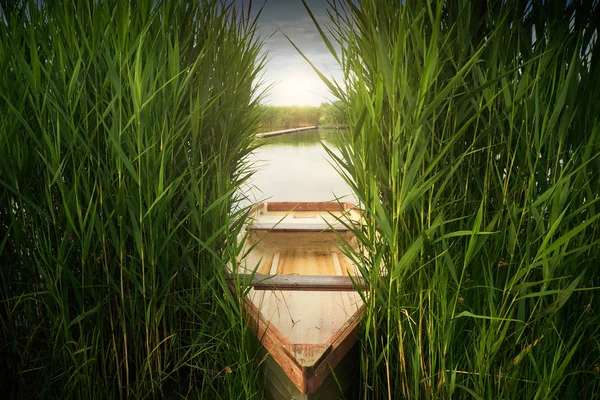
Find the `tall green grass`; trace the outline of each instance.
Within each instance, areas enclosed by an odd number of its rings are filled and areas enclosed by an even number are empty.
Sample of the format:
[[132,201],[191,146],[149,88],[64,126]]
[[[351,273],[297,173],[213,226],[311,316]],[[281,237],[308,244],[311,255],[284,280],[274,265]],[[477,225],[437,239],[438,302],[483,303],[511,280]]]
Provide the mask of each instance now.
[[259,130],[265,132],[274,130],[319,125],[322,114],[321,107],[309,106],[283,106],[263,105],[263,116],[260,121]]
[[339,104],[323,103],[319,106],[282,106],[262,105],[262,117],[259,123],[259,130],[262,132],[307,126],[324,125],[332,126],[341,125],[345,125],[343,118],[343,114],[338,110]]
[[262,97],[256,78],[264,66],[260,39],[255,36],[256,20],[248,17],[250,13],[217,0],[185,1],[144,0],[135,2],[109,1],[82,2],[46,1],[3,2],[0,11],[0,343],[0,392],[12,398],[101,398],[198,396],[208,398],[256,398],[261,382],[251,361],[256,349],[255,342],[242,339],[248,335],[235,299],[224,283],[224,267],[237,249],[227,238],[236,236],[237,189],[250,173],[246,161],[259,118],[257,103]]
[[321,76],[345,106],[351,133],[335,163],[357,196],[367,221],[356,233],[363,249],[351,253],[371,287],[361,331],[362,398],[590,399],[600,397],[600,209],[600,64],[598,2],[576,2],[366,1],[357,3],[349,0],[330,2],[331,32],[341,51],[337,51],[320,25],[323,39],[341,64],[345,78],[339,85]]

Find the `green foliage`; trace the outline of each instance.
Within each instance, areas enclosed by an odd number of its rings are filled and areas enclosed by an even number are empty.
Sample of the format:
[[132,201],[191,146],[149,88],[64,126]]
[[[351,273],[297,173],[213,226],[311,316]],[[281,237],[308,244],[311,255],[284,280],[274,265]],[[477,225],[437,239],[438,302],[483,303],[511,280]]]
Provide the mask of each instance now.
[[324,33],[322,37],[345,71],[344,87],[322,78],[343,102],[351,133],[335,162],[358,198],[365,217],[365,226],[356,232],[362,247],[360,252],[349,251],[372,286],[365,298],[367,310],[361,331],[363,398],[466,398],[493,399],[600,398],[600,324],[598,310],[600,291],[600,212],[597,204],[600,198],[600,53],[598,41],[598,2],[574,2],[364,1],[358,6],[351,0],[330,3],[334,35],[342,50],[338,55]]
[[321,116],[318,123],[321,125],[344,126],[348,124],[344,113],[343,102],[338,100],[331,103],[324,103],[320,104]]
[[216,0],[187,1],[142,0],[130,4],[120,1],[69,2],[63,1],[2,3],[0,23],[0,299],[0,392],[9,397],[94,398],[202,396],[245,399],[257,396],[260,384],[253,362],[256,347],[240,316],[235,293],[230,293],[224,279],[224,267],[237,250],[230,240],[240,228],[235,190],[250,174],[245,160],[252,148],[259,115],[256,79],[264,64],[255,34],[256,23],[241,11]]
[[270,131],[275,130],[318,125],[321,113],[319,108],[311,106],[275,106],[265,105],[261,107],[262,109],[262,116],[259,127],[259,131]]
[[262,115],[259,126],[259,131],[269,131],[307,126],[326,125],[344,125],[344,119],[340,102],[331,104],[323,103],[318,107],[310,106],[261,106]]

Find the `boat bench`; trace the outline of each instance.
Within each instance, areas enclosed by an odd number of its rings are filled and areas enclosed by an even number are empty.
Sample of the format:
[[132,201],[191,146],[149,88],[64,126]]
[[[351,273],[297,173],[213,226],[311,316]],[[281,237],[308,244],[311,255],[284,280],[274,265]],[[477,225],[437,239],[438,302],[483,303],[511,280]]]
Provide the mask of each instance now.
[[248,228],[255,230],[264,230],[287,231],[329,231],[333,230],[340,231],[349,231],[348,227],[342,224],[336,222],[329,225],[325,223],[308,223],[304,224],[279,222],[258,222],[258,221],[251,224]]
[[240,280],[246,282],[256,290],[276,290],[299,291],[349,291],[364,290],[369,287],[364,278],[357,276],[326,276],[304,275],[282,275],[240,274]]

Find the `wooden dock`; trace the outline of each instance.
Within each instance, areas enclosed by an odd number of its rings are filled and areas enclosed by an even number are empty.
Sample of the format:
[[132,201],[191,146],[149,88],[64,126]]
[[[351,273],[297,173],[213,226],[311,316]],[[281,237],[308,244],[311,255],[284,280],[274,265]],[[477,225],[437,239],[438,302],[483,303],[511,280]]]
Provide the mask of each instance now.
[[288,129],[269,132],[260,133],[256,134],[256,138],[264,138],[281,135],[291,133],[315,129],[317,129],[317,125],[313,126],[303,127],[298,128],[294,128]]

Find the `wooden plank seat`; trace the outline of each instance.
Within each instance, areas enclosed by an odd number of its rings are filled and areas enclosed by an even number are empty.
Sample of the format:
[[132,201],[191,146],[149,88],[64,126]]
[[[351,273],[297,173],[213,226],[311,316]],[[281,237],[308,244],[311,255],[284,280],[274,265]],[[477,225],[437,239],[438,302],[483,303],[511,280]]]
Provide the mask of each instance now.
[[340,223],[335,222],[331,224],[327,224],[326,222],[304,223],[300,224],[292,222],[279,221],[275,222],[260,222],[256,221],[250,225],[250,229],[255,230],[264,230],[287,231],[311,231],[315,232],[326,231],[348,231],[349,228]]
[[252,287],[256,290],[277,290],[300,291],[355,291],[359,289],[365,290],[368,286],[363,277],[310,275],[294,275],[240,274],[238,276],[240,281]]

